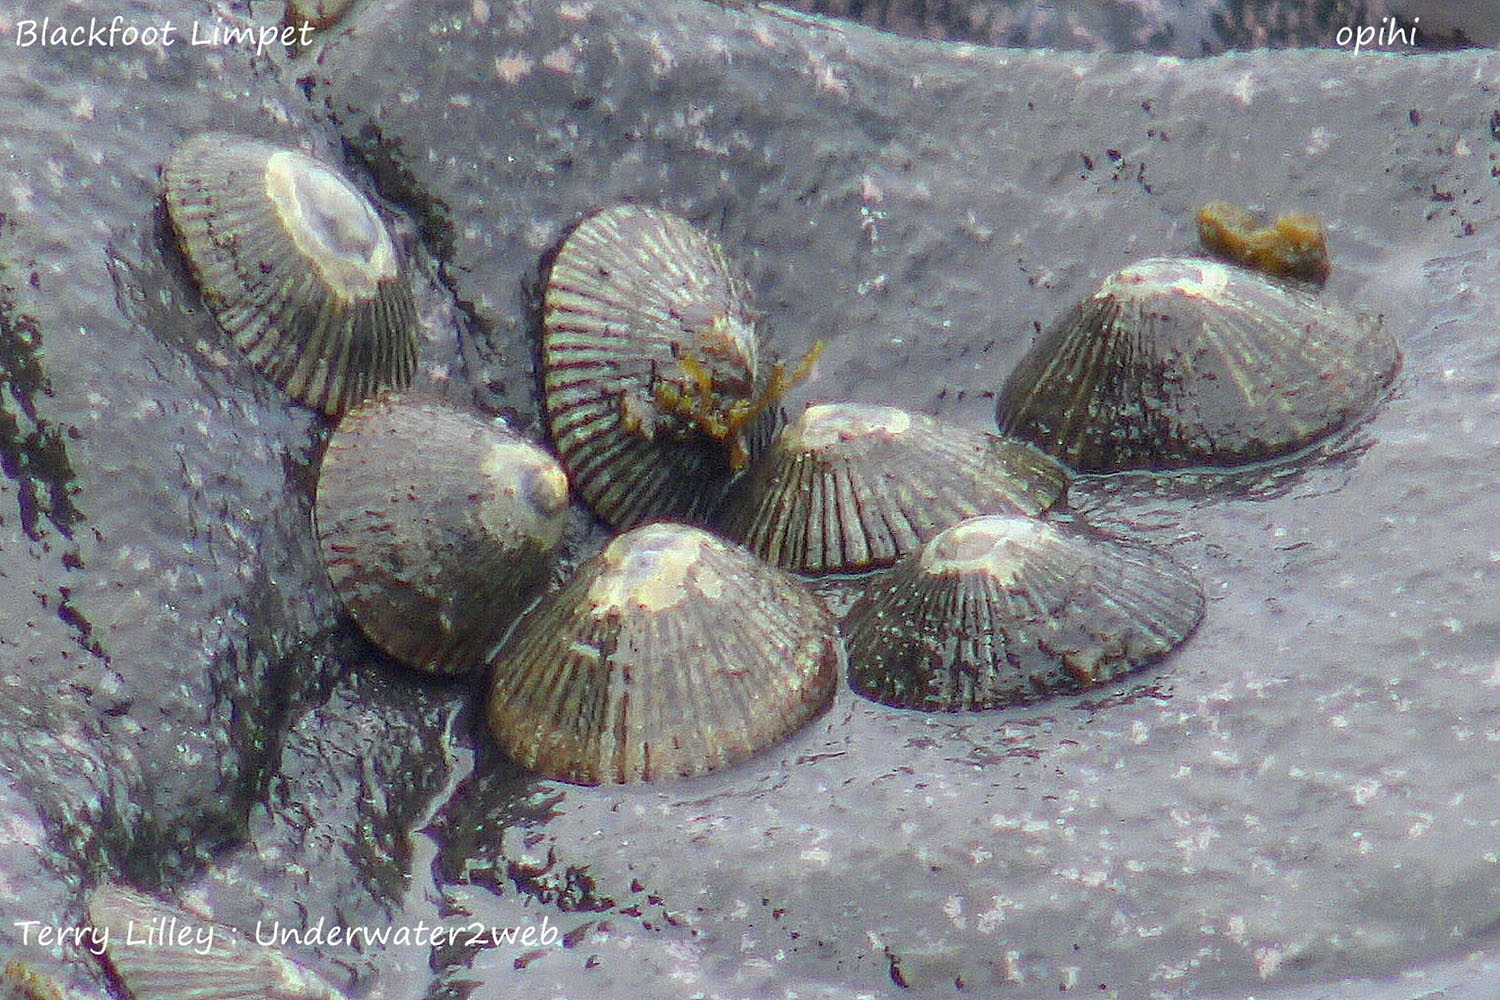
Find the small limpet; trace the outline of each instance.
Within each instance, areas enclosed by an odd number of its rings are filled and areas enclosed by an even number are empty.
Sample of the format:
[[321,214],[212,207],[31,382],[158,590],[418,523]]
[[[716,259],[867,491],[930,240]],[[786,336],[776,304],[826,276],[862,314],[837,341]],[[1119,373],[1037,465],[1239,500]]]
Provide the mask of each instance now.
[[302,153],[235,135],[211,133],[190,138],[175,150],[163,168],[164,200],[179,246],[211,313],[253,364],[297,400],[331,415],[384,388],[403,388],[412,378],[417,359],[415,307],[405,266],[375,208],[353,185],[330,167]]
[[581,784],[626,783],[700,774],[733,763],[783,739],[816,715],[834,694],[842,648],[832,617],[802,584],[740,548],[693,527],[663,523],[639,527],[617,536],[601,553],[581,566],[572,580],[526,616],[494,660],[487,721],[500,746],[519,763],[546,776]]
[[1029,440],[1077,470],[1089,472],[1244,464],[1295,452],[1364,415],[1387,390],[1400,366],[1400,350],[1379,319],[1342,309],[1301,285],[1278,280],[1247,269],[1208,260],[1155,258],[1118,270],[1039,339],[1000,389],[996,419],[1002,432]]
[[797,421],[785,427],[730,501],[723,515],[724,530],[768,561],[790,571],[809,574],[860,571],[890,564],[956,521],[981,513],[1008,512],[1037,515],[1057,504],[1067,489],[1067,473],[1056,461],[1026,443],[941,422],[934,418],[883,405],[831,403],[809,406]]
[[314,515],[316,530],[329,576],[354,620],[373,641],[406,665],[429,673],[452,675],[476,669],[545,585],[566,518],[568,491],[565,473],[551,456],[512,431],[441,403],[397,394],[371,400],[347,413],[331,436],[320,471]]
[[201,1000],[227,998],[273,998],[277,1000],[345,1000],[343,994],[313,972],[288,959],[273,947],[249,940],[238,931],[123,886],[103,884],[90,893],[87,903],[88,922],[104,947],[104,955],[115,976],[135,1000]]
[[576,489],[602,519],[619,528],[663,518],[704,521],[717,505],[734,474],[748,463],[758,429],[784,391],[807,373],[817,348],[790,375],[780,364],[763,373],[750,290],[717,243],[684,220],[660,210],[629,204],[597,211],[581,220],[560,244],[549,271],[544,296],[542,348],[545,397],[553,440]]
[[991,515],[966,520],[937,535],[917,554],[902,562],[852,608],[845,621],[851,688],[866,697],[890,705],[936,711],[976,710],[1032,700],[1052,693],[1080,690],[1162,658],[1192,633],[1204,611],[1204,594],[1189,570],[1161,551],[1069,531],[1051,522],[1013,515]]
[[1325,283],[1331,269],[1324,228],[1320,220],[1309,214],[1293,213],[1280,216],[1272,223],[1263,225],[1248,211],[1225,202],[1210,202],[1201,207],[1196,217],[1200,242],[1205,249],[1231,262],[1274,276],[1301,279],[1321,286]]

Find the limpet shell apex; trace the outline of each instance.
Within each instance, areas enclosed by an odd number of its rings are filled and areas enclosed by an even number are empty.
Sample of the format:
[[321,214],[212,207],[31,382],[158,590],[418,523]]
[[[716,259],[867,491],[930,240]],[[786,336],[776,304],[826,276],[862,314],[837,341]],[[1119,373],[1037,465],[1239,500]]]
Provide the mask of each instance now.
[[529,614],[494,660],[487,720],[502,749],[522,765],[550,777],[581,784],[626,783],[699,774],[731,764],[783,739],[817,714],[834,694],[842,650],[835,623],[816,598],[792,577],[764,564],[748,552],[694,527],[664,523],[642,526],[617,536],[601,553],[581,566],[571,581]]
[[430,673],[449,675],[475,670],[544,586],[566,519],[568,492],[564,471],[551,456],[512,431],[438,402],[397,394],[371,400],[347,413],[331,437],[319,477],[315,509],[316,530],[329,575],[352,617],[372,640],[408,666]]
[[296,399],[331,415],[384,388],[403,388],[412,378],[417,358],[415,307],[404,264],[375,208],[353,185],[330,167],[302,153],[234,135],[211,133],[190,138],[175,150],[163,168],[164,200],[178,243],[211,313],[253,364]]
[[969,516],[990,512],[1042,513],[1062,499],[1068,482],[1064,468],[1029,444],[944,423],[934,418],[887,406],[847,403],[809,405],[799,419],[786,426],[727,505],[723,516],[724,530],[771,563],[798,573],[854,572],[890,564],[948,526]]
[[996,418],[1002,432],[1029,440],[1081,472],[1239,465],[1295,452],[1362,416],[1384,395],[1400,366],[1400,352],[1379,319],[1346,311],[1300,285],[1277,280],[1247,269],[1208,260],[1157,258],[1134,264],[1113,274],[1037,341],[1000,389]]
[[846,620],[850,687],[864,696],[890,705],[936,711],[974,710],[1033,700],[1051,693],[1080,690],[1162,658],[1194,631],[1204,611],[1204,594],[1189,570],[1161,551],[1070,531],[1053,523],[1009,514],[968,519],[935,536],[919,553],[904,561],[852,608]]

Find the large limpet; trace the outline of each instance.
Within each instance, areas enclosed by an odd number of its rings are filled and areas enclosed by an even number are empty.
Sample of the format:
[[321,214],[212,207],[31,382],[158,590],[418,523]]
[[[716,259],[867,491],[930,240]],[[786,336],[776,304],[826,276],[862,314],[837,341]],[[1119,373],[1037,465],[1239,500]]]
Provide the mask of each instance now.
[[487,712],[490,727],[502,749],[522,765],[550,777],[581,784],[622,783],[700,774],[732,763],[777,742],[810,720],[832,698],[842,646],[832,617],[802,584],[743,550],[694,527],[654,523],[625,532],[579,569],[572,580],[528,615],[495,659]]
[[1054,506],[1066,492],[1067,475],[1056,461],[1026,443],[941,422],[934,418],[883,405],[832,403],[809,406],[797,421],[785,427],[725,509],[724,530],[774,565],[799,573],[853,572],[890,564],[953,523],[979,513],[1008,512],[1036,515]]
[[1038,340],[1000,389],[996,418],[1002,432],[1029,440],[1082,472],[1235,465],[1279,456],[1302,448],[1365,414],[1386,391],[1400,366],[1400,351],[1380,320],[1344,310],[1302,286],[1274,279],[1247,269],[1207,260],[1156,258],[1117,271]]
[[788,386],[804,375],[815,350],[790,377],[779,364],[767,375],[761,371],[756,321],[749,289],[717,244],[681,218],[657,209],[628,204],[598,211],[579,222],[562,242],[551,265],[544,296],[542,351],[545,397],[553,440],[577,490],[604,520],[619,528],[664,518],[702,521],[714,510],[733,474],[748,463],[757,424]]
[[449,676],[477,668],[544,584],[567,517],[568,491],[565,473],[550,455],[509,430],[441,403],[399,395],[381,396],[346,413],[330,439],[319,476],[315,512],[316,529],[329,575],[352,617],[373,641],[410,667]]
[[330,167],[302,153],[235,135],[211,133],[190,138],[175,150],[163,168],[165,204],[180,247],[210,311],[252,363],[296,399],[331,415],[384,388],[406,386],[414,373],[417,356],[415,308],[404,264],[375,208],[356,188]]
[[87,902],[88,923],[94,934],[84,931],[86,941],[102,943],[108,964],[135,1000],[345,1000],[343,994],[313,972],[288,959],[273,947],[250,941],[238,931],[123,886],[105,883],[91,892]]
[[1071,532],[1053,523],[1015,515],[992,515],[968,519],[937,535],[853,606],[845,622],[851,688],[864,696],[890,705],[936,711],[974,710],[1036,699],[1048,694],[1085,688],[1160,659],[1192,633],[1204,611],[1204,596],[1192,573],[1162,551]]

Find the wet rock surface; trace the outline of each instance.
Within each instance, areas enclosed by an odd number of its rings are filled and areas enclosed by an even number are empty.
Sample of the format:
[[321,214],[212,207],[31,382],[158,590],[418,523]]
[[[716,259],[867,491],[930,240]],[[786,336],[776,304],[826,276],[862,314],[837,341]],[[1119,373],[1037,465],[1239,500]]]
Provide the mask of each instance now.
[[[0,101],[13,124],[0,139],[0,468],[0,658],[7,690],[0,733],[0,943],[82,997],[104,992],[90,957],[25,937],[17,922],[76,923],[82,887],[106,877],[178,892],[242,928],[488,926],[555,929],[559,940],[363,946],[288,940],[287,952],[364,995],[750,996],[983,995],[1410,997],[1448,986],[1480,998],[1493,978],[1500,717],[1500,565],[1493,494],[1500,350],[1494,346],[1500,58],[1488,52],[1417,56],[1314,49],[1187,61],[952,47],[704,3],[365,2],[302,56],[235,46],[47,49],[14,45],[16,14],[0,13]],[[1325,294],[1384,315],[1406,354],[1394,394],[1371,420],[1289,466],[1215,478],[1124,476],[1079,484],[1072,502],[1091,523],[1167,547],[1204,580],[1210,609],[1194,640],[1135,684],[1022,709],[935,718],[869,704],[848,693],[792,741],[725,774],[635,790],[578,789],[528,778],[493,750],[479,725],[479,690],[407,677],[364,643],[339,610],[318,560],[307,513],[327,422],[289,403],[226,348],[161,235],[157,169],[173,141],[212,127],[268,137],[330,159],[381,202],[420,274],[424,388],[539,433],[533,308],[541,255],[582,211],[624,198],[658,204],[702,223],[744,264],[782,358],[825,340],[823,362],[787,403],[846,398],[904,406],[989,429],[995,388],[1041,327],[1131,259],[1192,249],[1196,206],[1223,197],[1269,212],[1310,209],[1328,222],[1335,269]],[[95,9],[58,0],[25,13],[72,23],[119,14],[144,26],[170,16],[148,2]],[[177,23],[259,25],[235,7],[200,5]],[[577,513],[570,562],[599,541]]]
[[[1040,47],[1093,51],[1144,51],[1192,57],[1239,49],[1321,46],[1332,42],[1347,48],[1384,46],[1400,32],[1401,44],[1437,49],[1471,45],[1495,45],[1500,39],[1500,15],[1481,0],[1330,0],[1207,0],[1201,3],[1164,4],[1155,0],[1059,0],[1045,4],[1024,0],[789,0],[785,7],[812,14],[851,19],[873,27],[913,37],[1015,47]],[[1362,26],[1370,29],[1367,42],[1357,31]]]

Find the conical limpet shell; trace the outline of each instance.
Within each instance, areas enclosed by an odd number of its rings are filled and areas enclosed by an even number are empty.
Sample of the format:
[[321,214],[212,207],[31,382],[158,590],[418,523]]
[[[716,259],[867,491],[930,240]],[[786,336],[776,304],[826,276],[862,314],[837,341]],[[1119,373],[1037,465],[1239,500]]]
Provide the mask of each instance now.
[[210,311],[254,365],[298,400],[332,415],[383,388],[406,386],[415,370],[417,354],[415,308],[404,266],[379,215],[364,196],[332,168],[302,153],[234,135],[210,133],[189,139],[175,150],[163,168],[165,203],[181,249]]
[[550,571],[550,558],[562,535],[568,501],[567,478],[553,457],[513,432],[440,403],[395,395],[372,400],[347,413],[331,437],[320,472],[315,511],[316,529],[329,575],[352,617],[372,640],[409,666],[434,674],[458,674],[480,666],[517,617],[536,598]]
[[1400,366],[1400,351],[1379,320],[1345,311],[1306,289],[1245,269],[1207,260],[1157,258],[1132,265],[1114,274],[1033,345],[1001,390],[996,417],[1002,432],[1028,439],[1082,472],[1243,464],[1296,451],[1361,416],[1385,393]]
[[715,507],[734,472],[747,463],[756,422],[805,368],[789,378],[780,366],[763,378],[750,291],[716,243],[679,217],[643,206],[623,205],[596,212],[580,221],[560,245],[548,276],[544,300],[542,353],[546,402],[553,440],[579,494],[610,524],[622,528],[663,517],[703,521]]
[[565,586],[527,616],[496,659],[488,706],[489,726],[503,749],[519,763],[550,777],[581,784],[620,783],[694,775],[727,765],[779,741],[808,721],[832,698],[842,646],[832,617],[798,581],[698,528],[654,523],[619,535]]
[[864,696],[891,705],[937,711],[981,709],[1038,698],[1049,693],[1080,689],[1118,676],[1164,656],[1192,632],[1204,612],[1203,592],[1190,572],[1163,552],[1092,536],[1067,533],[1054,523],[1018,516],[994,515],[969,519],[937,535],[854,606],[845,621],[851,688]]
[[724,529],[766,560],[785,569],[802,573],[848,572],[888,565],[955,522],[980,513],[1009,512],[1036,515],[1052,507],[1066,493],[1066,471],[1055,461],[1026,443],[943,423],[933,418],[881,405],[834,403],[809,406],[797,421],[785,427],[724,511]]
[[88,898],[88,921],[104,947],[108,964],[135,1000],[344,1000],[344,995],[316,974],[281,955],[275,948],[253,942],[236,930],[125,887],[105,883],[93,891]]

